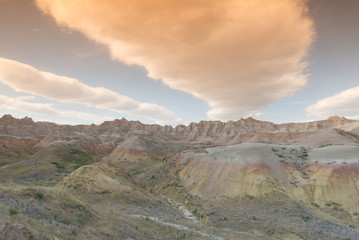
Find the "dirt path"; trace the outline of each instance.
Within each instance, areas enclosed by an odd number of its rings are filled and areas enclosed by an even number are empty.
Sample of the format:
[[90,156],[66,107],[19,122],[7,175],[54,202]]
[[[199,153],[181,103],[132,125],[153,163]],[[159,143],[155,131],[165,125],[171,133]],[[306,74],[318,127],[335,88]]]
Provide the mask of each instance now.
[[159,224],[160,224],[173,227],[174,228],[181,230],[190,231],[198,234],[204,237],[206,237],[210,239],[219,240],[225,240],[221,237],[210,234],[205,233],[192,229],[189,228],[189,227],[164,221],[156,217],[155,217],[140,215],[134,214],[136,215],[128,215],[131,217],[142,219],[149,219]]

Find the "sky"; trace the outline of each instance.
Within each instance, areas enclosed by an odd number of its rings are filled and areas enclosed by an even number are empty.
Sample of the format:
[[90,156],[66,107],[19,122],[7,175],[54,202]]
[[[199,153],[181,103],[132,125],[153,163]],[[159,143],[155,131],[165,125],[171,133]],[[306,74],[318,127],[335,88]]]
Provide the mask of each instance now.
[[88,124],[124,118],[148,123],[176,125],[205,120],[236,120],[249,117],[277,123],[306,121],[324,119],[336,115],[359,119],[359,56],[359,0],[224,0],[220,1],[194,0],[0,0],[0,115],[9,114],[19,118],[28,116],[37,121],[49,121],[64,124]]

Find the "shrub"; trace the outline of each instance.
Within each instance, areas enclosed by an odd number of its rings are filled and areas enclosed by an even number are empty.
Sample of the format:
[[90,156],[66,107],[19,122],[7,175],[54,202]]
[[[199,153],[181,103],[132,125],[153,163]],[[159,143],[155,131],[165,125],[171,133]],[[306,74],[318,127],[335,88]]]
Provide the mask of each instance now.
[[329,207],[333,205],[332,204],[328,202],[326,202],[325,205]]
[[312,203],[312,205],[318,208],[320,207],[320,205],[316,203]]
[[37,194],[35,194],[38,199],[40,200],[44,198],[44,193],[39,191],[37,192],[35,193]]
[[310,216],[306,216],[302,215],[301,216],[304,222],[305,221],[306,222],[312,218]]
[[251,200],[255,199],[255,196],[249,195],[244,195]]
[[17,215],[19,213],[18,210],[14,209],[15,208],[10,208],[9,210],[9,214],[12,216]]

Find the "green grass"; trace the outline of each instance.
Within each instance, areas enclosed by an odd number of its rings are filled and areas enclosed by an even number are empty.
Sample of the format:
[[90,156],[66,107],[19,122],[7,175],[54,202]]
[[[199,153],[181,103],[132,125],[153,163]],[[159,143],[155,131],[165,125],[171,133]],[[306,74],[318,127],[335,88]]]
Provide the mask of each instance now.
[[39,191],[35,193],[36,197],[40,200],[44,198],[44,193]]
[[[42,166],[35,166],[37,167],[31,166],[20,166],[22,167],[16,166],[13,171],[10,171],[6,174],[10,177],[13,178],[17,178],[23,176],[25,176],[32,173],[34,170],[39,171],[43,170],[45,171],[49,170],[49,166],[44,165]],[[5,174],[4,175],[5,177]]]
[[132,175],[136,175],[146,172],[146,169],[144,168],[141,168],[137,169],[132,169],[130,173]]
[[9,214],[12,216],[17,215],[19,213],[18,210],[14,209],[15,208],[10,208],[9,210]]
[[312,217],[308,216],[301,215],[302,220],[306,222],[311,219],[311,218]]
[[[76,169],[82,166],[92,164],[90,163],[94,162],[90,155],[89,154],[81,150],[77,149],[71,149],[70,154],[63,159],[63,162],[66,163],[70,163],[74,165],[73,168]],[[61,169],[62,168],[67,167],[63,164],[59,163],[52,163],[56,165],[56,167]]]

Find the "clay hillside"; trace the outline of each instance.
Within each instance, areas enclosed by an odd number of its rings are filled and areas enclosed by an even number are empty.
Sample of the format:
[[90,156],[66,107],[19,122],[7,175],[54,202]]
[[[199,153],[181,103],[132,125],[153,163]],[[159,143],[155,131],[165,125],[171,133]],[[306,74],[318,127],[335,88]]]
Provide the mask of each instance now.
[[124,119],[105,122],[99,125],[60,125],[48,122],[35,122],[30,118],[17,119],[5,114],[0,120],[0,239],[244,239],[248,240],[297,239],[359,239],[359,121],[336,116],[320,121],[278,124],[260,121],[250,118],[227,122],[213,121],[203,121],[174,127],[170,126],[150,125]]

